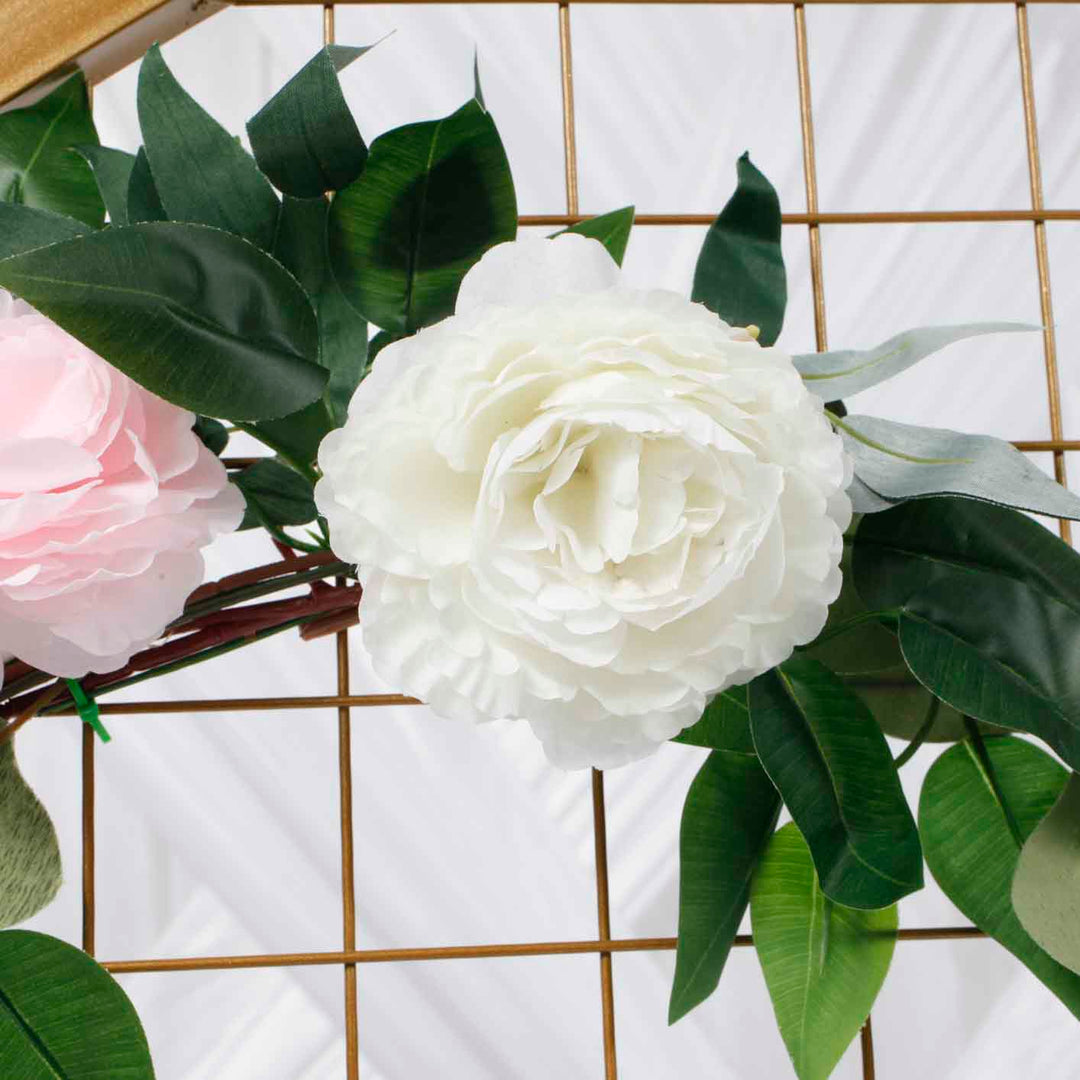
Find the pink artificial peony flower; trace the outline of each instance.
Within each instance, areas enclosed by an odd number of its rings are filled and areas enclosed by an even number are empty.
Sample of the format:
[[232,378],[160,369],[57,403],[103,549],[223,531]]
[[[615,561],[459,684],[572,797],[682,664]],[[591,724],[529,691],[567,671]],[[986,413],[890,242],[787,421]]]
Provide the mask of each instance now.
[[243,515],[243,497],[227,480],[225,469],[192,432],[194,416],[145,390],[37,312],[0,289],[0,650],[58,676],[73,677],[116,669],[159,636],[203,578],[201,549],[219,534],[235,529]]

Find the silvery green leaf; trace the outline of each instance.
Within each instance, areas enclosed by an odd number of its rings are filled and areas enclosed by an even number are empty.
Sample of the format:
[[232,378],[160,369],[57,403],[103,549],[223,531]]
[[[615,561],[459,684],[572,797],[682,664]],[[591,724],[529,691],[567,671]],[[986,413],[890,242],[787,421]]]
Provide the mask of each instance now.
[[884,498],[870,488],[856,474],[847,490],[852,503],[853,512],[857,514],[864,514],[880,512],[891,508],[895,503]]
[[886,501],[898,502],[942,494],[964,496],[1049,516],[1080,519],[1080,499],[1037,468],[1026,456],[1006,442],[989,436],[963,434],[948,430],[907,425],[863,415],[850,415],[834,422],[843,435],[845,446],[854,459],[856,477],[866,487]]
[[1025,324],[1002,322],[988,322],[949,326],[924,327],[906,331],[869,350],[846,350],[798,355],[792,359],[810,390],[827,401],[852,395],[893,377],[928,356],[955,342],[972,337],[995,333],[1037,331],[1041,327]]

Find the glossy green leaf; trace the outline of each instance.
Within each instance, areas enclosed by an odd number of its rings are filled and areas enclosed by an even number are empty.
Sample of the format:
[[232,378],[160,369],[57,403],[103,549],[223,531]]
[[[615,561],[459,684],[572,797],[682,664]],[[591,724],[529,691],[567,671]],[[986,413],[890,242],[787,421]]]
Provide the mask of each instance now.
[[89,227],[78,220],[48,211],[24,206],[0,202],[0,259],[16,254],[82,235],[89,231]]
[[692,291],[692,301],[703,303],[733,326],[757,325],[761,331],[759,340],[764,346],[774,343],[782,327],[787,297],[786,277],[781,248],[781,214],[778,196],[769,182],[744,153],[738,162],[738,184],[735,192],[710,228],[697,262]]
[[326,45],[246,124],[258,168],[285,194],[300,198],[313,198],[345,187],[359,176],[367,156],[367,148],[345,100],[337,74],[371,47]]
[[1080,499],[1043,472],[1029,458],[1007,442],[989,436],[960,434],[952,431],[901,424],[870,416],[850,415],[837,423],[860,480],[877,494],[892,503],[944,494],[959,495],[1051,516],[1080,519]]
[[713,698],[698,721],[673,738],[673,742],[747,754],[755,753],[749,725],[749,711],[747,703],[747,687],[737,686],[724,691]]
[[0,743],[0,929],[27,920],[53,900],[60,886],[62,877],[59,847],[55,830],[47,812],[21,775],[15,757],[13,739]]
[[14,1080],[153,1080],[154,1072],[145,1035],[131,1002],[110,975],[81,950],[43,934],[20,930],[0,932],[0,1076]]
[[1012,737],[985,740],[985,759],[969,741],[948,749],[931,767],[923,784],[919,809],[919,823],[927,864],[940,887],[960,911],[1022,961],[1076,1016],[1080,1018],[1080,977],[1058,963],[1033,940],[1021,925],[1009,896],[1022,845],[1058,798],[1066,783],[1066,771],[1039,747]]
[[327,373],[314,362],[318,357],[317,323],[306,297],[293,278],[276,262],[240,238],[205,226],[173,223],[154,223],[107,229],[0,261],[0,284],[26,300],[138,382],[165,399],[196,412],[233,419],[259,419],[287,413],[321,396]]
[[26,205],[66,215],[97,228],[103,224],[105,208],[89,166],[71,147],[99,142],[91,114],[85,81],[81,70],[33,105],[0,114],[0,201]]
[[769,990],[780,1032],[799,1080],[826,1080],[867,1018],[888,971],[895,944],[898,916],[896,905],[873,911],[849,909],[833,902],[822,892],[808,847],[794,824],[788,824],[774,834],[752,883],[751,916],[755,948]]
[[95,145],[82,145],[74,148],[89,164],[108,213],[110,224],[121,225],[128,223],[128,192],[131,174],[136,159],[135,155],[116,149]]
[[798,654],[749,685],[751,729],[758,756],[810,846],[825,894],[838,903],[857,908],[881,908],[922,887],[922,859],[916,827],[905,800],[887,743],[865,703],[835,675],[819,663]]
[[[847,677],[844,682],[866,702],[879,726],[886,735],[911,740],[920,731],[935,697],[910,674],[902,662],[895,670]],[[927,742],[955,742],[967,736],[964,715],[941,701],[931,731],[924,737]],[[1002,734],[1004,729],[979,722],[979,728],[985,734]]]
[[167,216],[151,173],[145,149],[140,147],[136,155],[129,180],[128,193],[127,216],[129,224],[167,220]]
[[987,322],[950,326],[923,327],[906,331],[869,350],[845,350],[797,355],[792,358],[808,388],[826,401],[847,397],[878,384],[904,371],[923,359],[956,342],[978,336],[997,333],[1039,331],[1039,326],[1005,322]]
[[206,224],[241,236],[267,251],[273,243],[279,208],[277,196],[246,150],[177,83],[155,44],[147,53],[140,68],[138,86],[138,114],[150,170],[164,209],[171,220]]
[[411,333],[452,313],[462,277],[490,246],[514,238],[517,226],[516,198],[506,156],[493,120],[474,99],[448,117],[394,129],[374,140],[363,174],[333,200],[329,221],[330,249],[335,274],[347,300],[373,323],[389,331]]
[[251,464],[236,476],[234,481],[245,497],[247,509],[240,528],[245,529],[269,524],[273,526],[302,525],[313,521],[317,517],[312,482],[287,466],[271,458]]
[[480,107],[486,111],[486,107],[480,78],[479,65],[478,48],[474,52],[473,76],[474,82],[474,99]]
[[1048,953],[1061,964],[1074,972],[1080,971],[1080,922],[1077,918],[1077,898],[1080,894],[1080,778],[1071,772],[1067,785],[1055,805],[1025,841],[1013,878],[1011,896],[1013,907],[1025,931]]
[[673,1023],[707,998],[716,987],[749,900],[751,878],[776,823],[781,801],[754,756],[716,751],[710,754],[690,786],[684,806],[680,832],[680,881],[679,926],[675,973],[669,1009],[669,1023]]
[[600,241],[618,265],[622,265],[634,221],[635,207],[631,205],[596,217],[588,218],[554,234],[556,236],[566,233],[573,233],[593,238]]
[[203,416],[197,417],[193,426],[193,430],[202,443],[216,456],[220,456],[228,444],[229,434],[225,425],[215,419]]

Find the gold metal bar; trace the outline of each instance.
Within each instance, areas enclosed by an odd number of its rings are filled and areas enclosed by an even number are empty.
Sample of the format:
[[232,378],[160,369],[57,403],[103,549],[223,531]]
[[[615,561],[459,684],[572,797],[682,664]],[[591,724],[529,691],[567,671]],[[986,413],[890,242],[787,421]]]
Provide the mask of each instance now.
[[[1053,315],[1049,261],[1045,220],[1036,220],[1033,225],[1041,311],[1051,439],[1062,439],[1061,396]],[[1025,2],[1016,2],[1017,35],[1032,211],[1041,211],[1043,204],[1043,193],[1027,10]],[[1067,486],[1065,457],[1062,451],[1054,450],[1054,469],[1057,482]],[[1062,518],[1059,524],[1061,537],[1067,544],[1071,542],[1071,523]]]
[[[610,911],[604,787],[603,771],[592,769],[592,793],[599,939],[603,941],[610,939]],[[617,1071],[615,1025],[614,1012],[612,955],[610,950],[601,950],[600,955],[600,964],[605,1080],[616,1080]]]
[[860,1031],[860,1045],[863,1070],[863,1080],[875,1080],[875,1067],[871,1018],[869,1016]]
[[[344,707],[355,708],[423,704],[417,699],[397,694],[335,695],[311,696],[189,700],[99,703],[99,710],[102,714],[125,715],[144,715],[186,713],[244,712],[270,710],[313,710]],[[77,715],[77,710],[73,707],[57,711],[53,715]]]
[[[657,938],[609,939],[491,945],[477,945],[356,950],[349,952],[323,952],[132,960],[103,962],[103,967],[115,974],[128,974],[173,971],[216,970],[375,963],[473,959],[490,959],[516,957],[675,950],[677,938],[672,937]],[[974,926],[900,929],[897,934],[900,941],[956,940],[981,939],[987,935]],[[752,935],[739,934],[733,944],[739,948],[753,945]]]
[[92,957],[95,952],[96,909],[95,790],[95,731],[85,722],[82,726],[82,810],[81,814],[82,834],[82,949]]
[[[871,224],[986,223],[1045,221],[1080,221],[1080,210],[1061,209],[1055,210],[1040,209],[1036,210],[868,211],[838,212],[790,212],[782,214],[782,223],[791,226]],[[708,226],[715,220],[715,214],[701,213],[643,213],[634,215],[635,226]],[[519,226],[566,226],[585,220],[596,215],[584,214],[553,213],[545,214],[519,215]]]
[[335,40],[335,4],[323,2],[323,42],[324,46],[334,44]]
[[[351,748],[351,720],[349,706],[339,706],[338,711],[338,738],[343,931],[343,951],[348,953],[356,950],[356,924]],[[346,963],[344,969],[347,1080],[359,1080],[358,1012],[357,973],[355,963]],[[348,698],[350,681],[348,631],[343,629],[336,636],[337,682],[339,696]]]
[[578,185],[572,59],[570,28],[570,10],[568,0],[560,0],[558,12],[563,113],[563,128],[567,211],[569,215],[578,215]]

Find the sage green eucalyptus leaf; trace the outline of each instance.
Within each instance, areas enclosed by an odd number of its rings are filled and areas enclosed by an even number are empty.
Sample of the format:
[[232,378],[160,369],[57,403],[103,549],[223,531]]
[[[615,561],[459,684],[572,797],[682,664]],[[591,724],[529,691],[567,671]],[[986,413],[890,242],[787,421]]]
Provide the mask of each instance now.
[[313,485],[310,480],[286,465],[272,459],[266,459],[250,465],[234,477],[234,481],[245,497],[247,509],[239,529],[245,529],[262,526],[304,525],[314,520],[317,515],[314,499]]
[[574,233],[599,240],[617,264],[622,265],[634,221],[635,207],[631,205],[599,216],[588,218],[554,234],[556,236],[566,233]]
[[836,424],[854,461],[856,476],[877,495],[893,503],[943,494],[964,496],[1050,516],[1080,519],[1080,499],[1035,466],[1027,456],[1005,441],[988,436],[963,434],[952,431],[901,424],[870,416],[849,415]]
[[233,419],[260,419],[283,415],[320,397],[327,375],[319,365],[316,318],[301,287],[278,263],[239,237],[204,226],[169,222],[111,228],[0,260],[0,285],[24,299],[153,393],[194,412]]
[[84,952],[55,938],[31,931],[9,930],[0,932],[0,1077],[16,1080],[153,1080],[154,1071],[145,1034],[133,1006],[117,982]]
[[247,123],[248,134],[258,167],[284,194],[299,198],[314,198],[345,187],[361,173],[367,156],[367,148],[343,95],[337,73],[372,47],[326,45]]
[[151,173],[165,211],[171,220],[206,224],[241,236],[267,251],[273,243],[279,209],[277,196],[249,153],[181,87],[168,68],[156,44],[145,55],[139,73],[137,102],[140,125]]
[[0,201],[26,205],[66,215],[97,229],[103,224],[105,208],[89,166],[72,148],[77,145],[95,144],[99,142],[90,109],[84,74],[80,70],[32,106],[0,114]]
[[1076,1017],[1080,1018],[1080,977],[1057,962],[1032,939],[1019,920],[1010,896],[1021,848],[1065,788],[1067,772],[1040,748],[1014,737],[986,739],[981,748],[967,740],[945,751],[928,772],[920,796],[919,823],[927,864],[944,893],[970,920],[1011,952],[1039,978]]
[[1080,894],[1080,780],[1075,773],[1070,773],[1067,785],[1055,805],[1025,841],[1013,878],[1011,896],[1013,907],[1025,931],[1058,962],[1075,973],[1080,971],[1080,921],[1077,917],[1077,898]]
[[905,799],[886,740],[865,703],[834,674],[816,661],[797,655],[750,683],[749,697],[751,729],[758,756],[810,846],[825,895],[840,904],[863,909],[881,908],[922,887],[922,858],[916,827]]
[[844,350],[796,355],[793,360],[808,388],[827,402],[852,395],[889,379],[950,344],[977,336],[998,333],[1039,331],[1039,326],[1006,322],[986,322],[982,323],[915,328],[904,332],[869,350]]
[[329,225],[330,249],[333,269],[347,301],[369,320],[384,330],[409,334],[452,313],[462,277],[489,247],[515,237],[517,225],[516,199],[506,156],[493,120],[474,99],[448,117],[396,128],[374,140],[364,172],[332,201]]
[[774,834],[752,883],[751,916],[755,948],[770,993],[779,1029],[799,1080],[826,1080],[867,1018],[888,971],[895,945],[898,917],[896,905],[871,911],[847,908],[833,902],[821,889],[808,847],[794,824],[786,825]]
[[107,210],[110,223],[114,225],[128,224],[128,193],[131,175],[136,159],[135,155],[116,149],[92,144],[78,146],[74,148],[87,162],[91,168],[101,196]]
[[746,686],[737,686],[724,691],[714,697],[696,723],[685,729],[671,740],[677,743],[753,755],[755,751],[750,731]]
[[145,149],[141,146],[136,155],[129,180],[127,208],[127,219],[129,224],[167,220],[167,216],[151,173]]
[[669,1023],[674,1023],[707,998],[716,987],[749,900],[751,878],[775,826],[780,807],[779,796],[755,757],[746,754],[715,751],[709,755],[690,787],[684,806],[680,831],[680,878],[679,927],[675,974],[669,1008]]
[[787,297],[786,277],[781,248],[781,211],[778,197],[772,185],[752,163],[747,152],[737,161],[738,181],[736,190],[709,230],[696,265],[691,297],[693,301],[702,303],[733,326],[757,325],[761,331],[759,339],[762,345],[772,345],[782,329]]
[[20,773],[16,760],[13,738],[0,744],[0,929],[25,921],[50,903],[59,889],[62,878],[61,860],[56,832],[47,812]]
[[25,206],[0,202],[0,259],[54,243],[80,236],[90,231],[88,226],[78,220],[48,211]]

